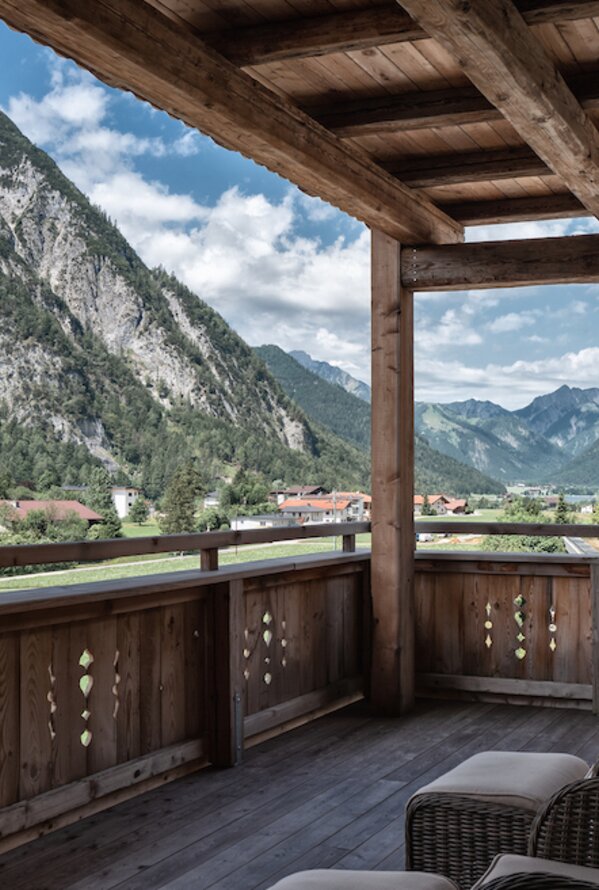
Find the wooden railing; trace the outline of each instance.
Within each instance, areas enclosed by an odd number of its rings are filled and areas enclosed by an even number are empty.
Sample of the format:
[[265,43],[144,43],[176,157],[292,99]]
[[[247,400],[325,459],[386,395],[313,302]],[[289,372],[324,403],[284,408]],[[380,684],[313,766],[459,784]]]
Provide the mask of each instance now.
[[[240,759],[245,740],[335,703],[346,701],[363,692],[369,633],[369,553],[354,551],[354,534],[364,526],[315,526],[294,537],[345,535],[345,550],[231,566],[50,588],[6,592],[0,595],[0,851],[206,764],[231,765]],[[215,533],[174,538],[28,547],[27,560],[64,562],[66,557],[93,560],[124,553],[198,549],[210,553],[223,544],[289,539],[288,530],[263,532]],[[1,548],[3,565],[24,564],[23,550]]]
[[[197,569],[150,576],[0,594],[0,850],[206,764],[227,765],[237,763],[247,740],[312,715],[322,708],[349,700],[368,688],[370,629],[369,551],[355,551],[355,534],[370,530],[367,523],[352,523],[297,529],[226,532],[158,538],[0,548],[0,566],[16,566],[36,562],[93,561],[117,556],[185,550],[204,554]],[[539,702],[564,702],[599,709],[599,569],[594,558],[557,555],[418,552],[416,556],[417,678],[422,693]],[[344,550],[218,567],[218,547],[342,534]],[[510,525],[514,534],[572,534],[571,527]],[[438,521],[419,523],[422,530],[470,532],[475,523]],[[484,524],[486,533],[507,531],[504,523]],[[589,526],[575,526],[576,536],[599,531]]]

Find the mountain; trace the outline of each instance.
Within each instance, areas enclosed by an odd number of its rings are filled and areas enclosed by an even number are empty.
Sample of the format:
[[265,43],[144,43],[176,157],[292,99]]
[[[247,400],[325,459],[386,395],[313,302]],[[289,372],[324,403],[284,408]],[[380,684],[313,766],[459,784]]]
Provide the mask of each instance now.
[[[0,462],[22,480],[35,480],[57,462],[66,468],[65,482],[77,482],[88,466],[99,461],[143,486],[151,497],[158,495],[177,464],[189,457],[199,457],[207,473],[213,475],[239,465],[288,482],[302,480],[343,487],[366,485],[370,474],[367,455],[313,422],[288,398],[262,362],[221,317],[173,277],[160,270],[148,270],[115,226],[77,190],[46,154],[33,146],[4,114],[0,114]],[[69,468],[68,455],[76,458]]]
[[292,356],[274,344],[255,348],[255,352],[266,364],[273,375],[290,398],[302,408],[308,416],[358,447],[367,451],[370,447],[370,406],[336,383],[327,382],[319,375],[309,370]]
[[519,481],[535,481],[556,470],[564,461],[562,451],[542,436],[531,430],[519,417],[494,403],[471,401],[447,404],[417,403],[415,410],[415,429],[436,449],[447,455],[472,465],[482,472],[504,482]]
[[563,485],[598,490],[599,488],[599,439],[592,446],[562,467],[559,472],[559,483]]
[[[349,393],[337,384],[328,382],[306,368],[277,346],[269,345],[256,348],[256,352],[266,363],[287,394],[302,407],[308,416],[354,444],[364,449],[370,449],[370,407],[364,401]],[[503,493],[503,485],[472,468],[435,450],[421,437],[417,435],[415,446],[415,458],[416,490],[429,492],[441,490],[450,494],[491,493]]]
[[348,373],[324,361],[315,360],[306,352],[300,350],[290,351],[289,355],[302,365],[303,367],[312,372],[327,382],[339,385],[348,392],[366,402],[370,403],[371,399],[371,389],[366,383],[352,376]]
[[529,405],[515,412],[530,428],[550,441],[558,447],[566,450],[569,455],[576,456],[584,452],[599,439],[599,388],[582,389],[563,385],[553,393],[535,398]]

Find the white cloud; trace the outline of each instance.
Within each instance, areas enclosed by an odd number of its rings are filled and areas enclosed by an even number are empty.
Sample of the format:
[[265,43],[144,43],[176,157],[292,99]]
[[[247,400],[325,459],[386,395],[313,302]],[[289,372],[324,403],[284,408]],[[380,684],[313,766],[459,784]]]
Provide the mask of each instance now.
[[535,323],[537,313],[530,311],[525,311],[518,313],[510,313],[499,316],[487,324],[487,329],[492,333],[501,333],[514,332],[520,330],[524,327]]
[[538,394],[550,392],[565,384],[585,388],[598,386],[599,347],[589,347],[576,352],[568,352],[561,355],[535,361],[521,360],[505,365],[491,364],[481,367],[470,367],[457,361],[444,361],[434,358],[423,358],[418,362],[416,382],[418,399],[424,401],[444,401],[473,397],[495,401],[507,408],[516,408],[524,405]]

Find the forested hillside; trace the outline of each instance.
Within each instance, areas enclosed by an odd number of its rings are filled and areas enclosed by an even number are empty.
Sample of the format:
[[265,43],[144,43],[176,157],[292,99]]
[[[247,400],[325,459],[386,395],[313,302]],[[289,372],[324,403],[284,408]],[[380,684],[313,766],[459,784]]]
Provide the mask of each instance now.
[[[370,449],[370,405],[345,390],[337,384],[328,382],[298,363],[293,357],[276,346],[268,345],[256,349],[288,395],[302,407],[308,416],[318,421],[339,435],[364,449]],[[418,492],[442,491],[449,494],[492,493],[503,493],[503,485],[461,462],[436,451],[420,436],[416,436],[415,451],[415,485]]]
[[148,269],[112,223],[71,184],[47,155],[36,148],[0,112],[0,353],[10,359],[0,363],[0,460],[16,481],[37,484],[42,473],[55,472],[63,482],[85,482],[90,468],[100,462],[125,479],[143,486],[151,498],[160,494],[176,466],[191,456],[200,460],[208,479],[230,474],[239,466],[260,472],[267,480],[312,481],[338,487],[366,486],[369,475],[368,456],[313,422],[288,398],[262,362],[216,312],[166,272]]

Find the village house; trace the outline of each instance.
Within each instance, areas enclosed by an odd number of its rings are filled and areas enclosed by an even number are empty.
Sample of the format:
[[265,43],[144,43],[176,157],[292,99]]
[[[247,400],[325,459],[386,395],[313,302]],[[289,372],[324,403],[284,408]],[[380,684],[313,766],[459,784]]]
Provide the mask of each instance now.
[[133,487],[120,487],[116,486],[112,488],[112,497],[115,508],[119,517],[123,519],[127,517],[133,504],[140,495],[140,489]]
[[0,508],[5,516],[4,521],[8,522],[26,519],[29,514],[35,511],[43,511],[51,515],[52,521],[64,521],[74,516],[87,522],[89,526],[102,522],[101,516],[86,506],[75,500],[0,500]]
[[286,500],[290,498],[301,498],[318,496],[327,494],[325,488],[319,484],[315,486],[296,486],[272,490],[269,494],[269,498],[277,503],[277,505],[281,505]]
[[[460,515],[465,513],[468,505],[466,499],[456,499],[440,494],[428,495],[428,502],[432,510],[435,515]],[[414,495],[414,515],[421,515],[425,497],[424,495]]]
[[262,514],[250,516],[240,516],[236,517],[231,520],[231,528],[236,531],[251,530],[263,528],[285,528],[297,526],[298,522],[294,518],[278,513]]
[[334,492],[330,494],[288,498],[279,504],[279,511],[303,523],[310,522],[332,522],[361,521],[370,519],[372,500],[371,496],[360,492]]

